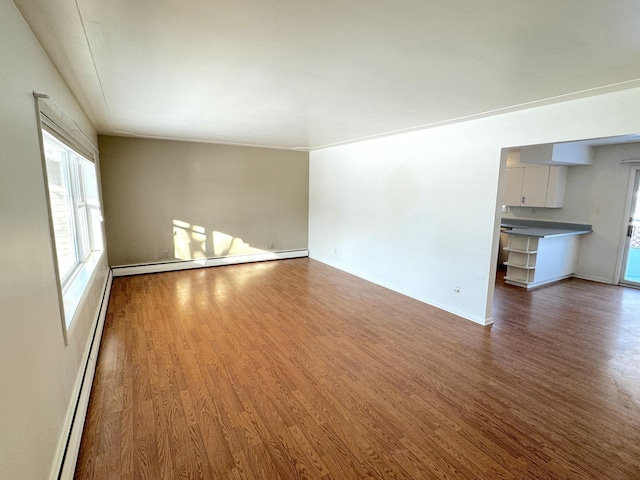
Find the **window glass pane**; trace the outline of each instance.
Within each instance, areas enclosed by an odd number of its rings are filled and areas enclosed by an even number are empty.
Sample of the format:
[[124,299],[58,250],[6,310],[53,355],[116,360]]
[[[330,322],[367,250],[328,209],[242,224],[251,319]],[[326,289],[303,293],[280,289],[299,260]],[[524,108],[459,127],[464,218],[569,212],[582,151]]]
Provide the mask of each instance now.
[[81,259],[82,262],[91,251],[89,239],[89,233],[87,215],[87,209],[85,205],[79,207],[77,216],[79,248]]
[[60,273],[61,284],[65,286],[93,251],[103,251],[102,221],[95,165],[63,142],[43,129],[43,142],[47,171],[52,220],[54,230],[56,252]]
[[95,166],[95,164],[81,157],[81,164],[82,168],[84,189],[87,204],[99,206],[100,204]]
[[95,164],[81,157],[80,162],[82,176],[82,180],[87,208],[88,229],[91,245],[91,249],[100,251],[103,250],[102,225],[102,217],[100,207],[100,203]]
[[75,234],[70,174],[66,150],[47,133],[43,132],[47,173],[49,184],[49,191],[57,257],[61,280],[67,276],[78,262]]
[[102,220],[103,220],[101,212],[99,208],[90,207],[90,217],[92,250],[97,251],[102,251],[104,248],[102,230]]

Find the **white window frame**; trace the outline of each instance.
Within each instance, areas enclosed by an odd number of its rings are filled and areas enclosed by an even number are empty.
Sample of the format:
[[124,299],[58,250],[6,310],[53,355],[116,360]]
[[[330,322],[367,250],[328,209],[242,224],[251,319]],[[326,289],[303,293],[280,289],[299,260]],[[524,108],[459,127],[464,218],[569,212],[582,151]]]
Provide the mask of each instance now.
[[[99,171],[96,164],[97,150],[89,140],[83,135],[75,122],[71,121],[58,105],[46,96],[34,93],[36,100],[44,182],[49,218],[52,252],[57,284],[64,343],[68,346],[68,339],[75,315],[91,283],[97,266],[104,253],[104,233],[102,221],[99,181]],[[63,153],[60,157],[65,164],[63,173],[71,200],[65,212],[70,213],[71,226],[68,235],[72,239],[75,252],[74,265],[61,276],[54,226],[52,203],[47,166],[47,149],[45,145],[54,145]],[[86,182],[93,181],[88,175],[95,177],[94,199],[88,200]],[[86,170],[92,164],[93,172]]]
[[[87,260],[91,253],[102,250],[102,245],[94,233],[96,228],[94,224],[96,218],[92,213],[93,209],[100,211],[100,201],[88,201],[86,194],[88,177],[86,169],[93,168],[95,173],[95,164],[66,143],[58,138],[44,124],[42,132],[45,162],[49,162],[48,153],[52,147],[61,153],[60,159],[63,181],[69,194],[68,209],[72,212],[69,216],[69,235],[72,241],[72,247],[75,259],[73,264],[66,273],[59,272],[60,280],[64,292],[67,286],[73,279],[78,271]],[[51,203],[52,186],[48,180],[49,198]],[[61,247],[56,243],[56,251]],[[46,175],[50,177],[50,171]]]

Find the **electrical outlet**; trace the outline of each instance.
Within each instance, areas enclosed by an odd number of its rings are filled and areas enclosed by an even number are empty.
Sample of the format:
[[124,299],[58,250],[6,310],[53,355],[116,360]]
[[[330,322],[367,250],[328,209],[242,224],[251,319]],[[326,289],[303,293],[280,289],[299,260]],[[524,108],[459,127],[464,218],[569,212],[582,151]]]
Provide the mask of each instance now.
[[456,285],[455,287],[454,285],[453,291],[456,293],[460,293],[460,285]]

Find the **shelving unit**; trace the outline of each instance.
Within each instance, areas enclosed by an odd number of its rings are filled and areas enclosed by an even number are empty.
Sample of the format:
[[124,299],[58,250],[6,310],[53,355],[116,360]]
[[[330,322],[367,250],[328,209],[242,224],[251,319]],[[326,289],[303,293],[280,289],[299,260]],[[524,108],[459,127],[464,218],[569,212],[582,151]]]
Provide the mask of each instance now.
[[507,272],[505,279],[507,282],[523,286],[528,286],[534,282],[537,259],[538,247],[538,238],[534,237],[517,235],[509,235],[509,239],[508,246],[504,248],[508,253],[508,260],[504,263],[507,267]]
[[506,249],[509,255],[506,262],[507,268],[505,279],[506,283],[530,289],[572,276],[575,272],[580,234],[552,234],[544,236],[505,232],[510,237]]

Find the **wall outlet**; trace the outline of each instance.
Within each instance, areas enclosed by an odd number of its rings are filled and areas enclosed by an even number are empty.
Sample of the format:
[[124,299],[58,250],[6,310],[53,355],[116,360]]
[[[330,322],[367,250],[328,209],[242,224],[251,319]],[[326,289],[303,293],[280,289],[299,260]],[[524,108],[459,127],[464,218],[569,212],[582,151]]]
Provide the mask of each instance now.
[[455,287],[454,285],[453,291],[456,293],[460,293],[460,285],[456,285]]

